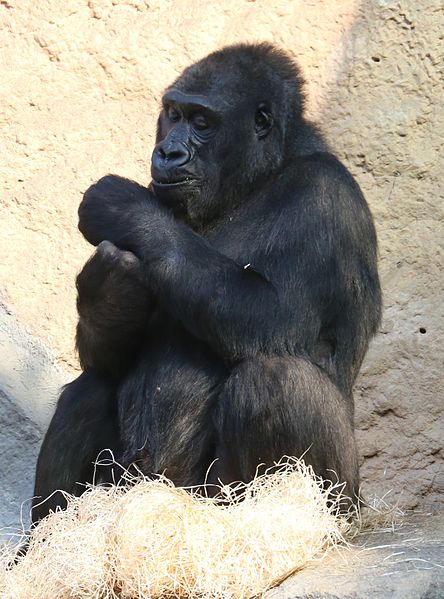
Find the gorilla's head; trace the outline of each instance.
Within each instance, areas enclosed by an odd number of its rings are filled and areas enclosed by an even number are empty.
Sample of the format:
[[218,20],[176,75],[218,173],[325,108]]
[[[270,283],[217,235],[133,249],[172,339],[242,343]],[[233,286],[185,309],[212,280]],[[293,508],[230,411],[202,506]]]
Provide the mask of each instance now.
[[254,190],[266,183],[278,173],[289,155],[301,120],[303,100],[301,91],[302,79],[298,68],[284,52],[266,43],[257,45],[240,45],[228,47],[214,53],[186,69],[178,79],[166,90],[162,99],[162,110],[159,116],[156,143],[152,157],[152,189],[159,199],[173,209],[177,214],[182,213],[194,223],[204,225],[236,205]]

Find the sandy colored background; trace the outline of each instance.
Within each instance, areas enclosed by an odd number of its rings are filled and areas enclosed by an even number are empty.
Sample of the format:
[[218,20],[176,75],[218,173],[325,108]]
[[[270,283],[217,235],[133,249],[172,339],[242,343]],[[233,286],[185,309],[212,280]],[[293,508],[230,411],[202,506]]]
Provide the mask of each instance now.
[[308,80],[309,114],[321,122],[329,140],[361,184],[376,220],[380,246],[380,264],[385,306],[383,326],[368,355],[356,388],[356,423],[365,493],[390,491],[404,506],[442,506],[444,497],[443,314],[444,287],[443,114],[443,14],[440,0],[367,0],[319,1],[289,0],[121,0],[0,0],[0,294],[10,311],[36,336],[52,349],[69,380],[79,367],[73,348],[76,317],[74,279],[91,250],[77,231],[77,207],[84,189],[109,171],[147,183],[156,115],[162,89],[189,63],[230,42],[269,40],[284,47],[299,61]]

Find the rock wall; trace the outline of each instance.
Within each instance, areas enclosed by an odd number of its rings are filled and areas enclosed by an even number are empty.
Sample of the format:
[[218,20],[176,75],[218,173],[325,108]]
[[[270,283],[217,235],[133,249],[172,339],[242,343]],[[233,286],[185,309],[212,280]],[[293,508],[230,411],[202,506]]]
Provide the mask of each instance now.
[[23,522],[25,527],[29,524],[30,500],[33,494],[34,474],[42,434],[48,423],[60,388],[66,381],[66,375],[56,366],[55,359],[41,341],[32,336],[14,317],[4,304],[0,300],[0,543],[16,532],[19,522]]
[[356,423],[362,460],[361,474],[368,490],[394,489],[396,497],[405,505],[443,505],[444,495],[444,386],[442,341],[444,332],[444,200],[443,153],[444,149],[443,86],[443,9],[439,2],[426,1],[420,3],[383,1],[364,3],[349,38],[343,70],[337,81],[335,99],[324,113],[329,132],[343,158],[357,177],[370,203],[377,225],[380,250],[380,265],[385,309],[381,331],[369,353],[356,388]]
[[287,48],[299,62],[306,76],[310,116],[320,121],[333,146],[360,182],[375,217],[380,242],[380,265],[385,301],[384,318],[380,335],[372,345],[356,388],[356,424],[365,494],[389,492],[407,507],[442,505],[444,495],[443,316],[443,138],[442,33],[444,25],[441,1],[345,0],[339,3],[322,0],[201,0],[40,0],[0,0],[0,45],[1,49],[0,124],[1,157],[0,164],[0,279],[2,296],[21,322],[52,348],[70,378],[79,369],[72,345],[76,320],[74,278],[91,251],[76,229],[76,211],[83,190],[101,175],[111,171],[146,183],[149,179],[149,160],[161,90],[189,63],[226,43],[268,40]]

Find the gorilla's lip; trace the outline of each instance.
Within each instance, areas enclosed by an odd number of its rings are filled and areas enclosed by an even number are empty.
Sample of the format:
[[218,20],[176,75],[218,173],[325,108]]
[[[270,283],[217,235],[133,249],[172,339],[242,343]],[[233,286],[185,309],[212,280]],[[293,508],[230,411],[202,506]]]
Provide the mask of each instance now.
[[189,198],[199,193],[200,187],[197,179],[187,177],[179,180],[170,180],[161,181],[153,179],[151,183],[151,189],[155,196],[166,206],[181,213],[186,213],[186,204]]
[[168,180],[164,181],[153,179],[152,183],[155,186],[167,189],[176,187],[192,185],[196,184],[197,179],[188,177],[178,180]]

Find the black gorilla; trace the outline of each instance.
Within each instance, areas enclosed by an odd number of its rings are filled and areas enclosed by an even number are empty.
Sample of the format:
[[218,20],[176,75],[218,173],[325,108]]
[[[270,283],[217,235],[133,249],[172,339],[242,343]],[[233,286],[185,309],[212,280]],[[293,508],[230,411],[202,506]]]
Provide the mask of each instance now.
[[331,479],[335,472],[354,501],[358,488],[358,469],[354,437],[352,388],[371,337],[379,326],[381,303],[375,230],[367,204],[354,178],[331,152],[317,128],[304,119],[302,81],[299,70],[286,54],[268,44],[228,46],[186,69],[163,96],[149,188],[110,174],[88,189],[79,208],[79,228],[88,241],[99,248],[77,278],[79,320],[76,340],[84,373],[64,389],[41,450],[36,475],[34,522],[63,501],[59,494],[39,505],[56,488],[79,494],[93,475],[93,463],[102,449],[110,447],[124,466],[136,462],[145,474],[163,472],[179,485],[200,485],[211,463],[210,481],[250,480],[259,464],[271,465],[285,455],[304,456],[318,474]]

